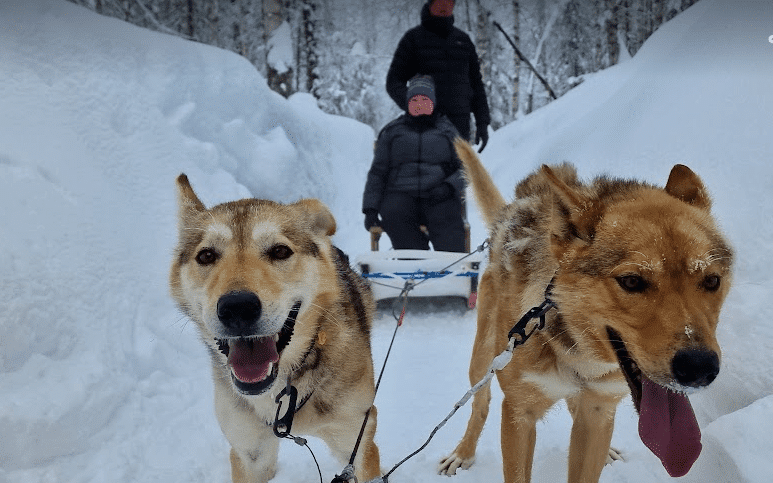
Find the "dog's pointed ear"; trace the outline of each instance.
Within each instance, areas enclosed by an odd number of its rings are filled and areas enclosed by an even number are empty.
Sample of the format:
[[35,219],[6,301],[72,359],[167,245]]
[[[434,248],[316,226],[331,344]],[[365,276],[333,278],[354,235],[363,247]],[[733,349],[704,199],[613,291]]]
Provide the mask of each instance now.
[[335,234],[337,228],[335,219],[330,211],[325,204],[318,200],[309,198],[300,200],[294,204],[304,212],[306,219],[309,223],[314,231],[322,235],[331,236]]
[[583,194],[568,184],[547,165],[543,165],[541,171],[547,181],[554,196],[554,206],[551,225],[552,242],[558,246],[565,246],[579,240],[587,243],[591,241],[595,233],[595,228],[600,217],[594,204],[589,201]]
[[676,164],[671,171],[665,189],[668,194],[691,205],[708,211],[711,207],[711,200],[701,180],[691,169],[684,165]]
[[196,195],[191,186],[187,176],[184,174],[180,174],[177,179],[178,220],[182,236],[182,230],[186,227],[192,225],[196,216],[200,213],[207,210],[206,208]]
[[561,179],[556,174],[553,169],[546,165],[542,165],[542,171],[551,185],[553,191],[567,207],[577,207],[581,206],[583,201],[578,193],[577,193]]

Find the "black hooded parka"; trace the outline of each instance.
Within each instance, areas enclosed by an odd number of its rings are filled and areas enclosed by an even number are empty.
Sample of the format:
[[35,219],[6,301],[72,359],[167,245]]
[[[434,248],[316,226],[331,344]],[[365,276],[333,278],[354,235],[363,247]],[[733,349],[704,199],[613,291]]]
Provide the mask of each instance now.
[[406,91],[406,82],[416,74],[430,75],[434,79],[437,99],[436,110],[449,118],[463,137],[470,138],[469,114],[473,112],[478,131],[490,124],[490,114],[481,74],[479,61],[473,42],[467,34],[453,26],[454,17],[437,17],[430,15],[428,2],[421,10],[421,24],[409,30],[399,42],[388,72],[386,87],[388,93],[401,109],[407,110]]

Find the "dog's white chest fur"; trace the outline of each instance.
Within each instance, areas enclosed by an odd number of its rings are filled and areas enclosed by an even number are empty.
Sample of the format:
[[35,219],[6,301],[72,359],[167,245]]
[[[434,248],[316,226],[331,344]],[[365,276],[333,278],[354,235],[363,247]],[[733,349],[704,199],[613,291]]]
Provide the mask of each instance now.
[[552,371],[539,373],[535,372],[524,371],[522,376],[523,380],[536,385],[547,398],[555,401],[573,396],[585,387],[599,393],[625,395],[629,390],[623,377],[609,377],[620,368],[616,363],[602,362],[586,362],[581,368],[564,366]]

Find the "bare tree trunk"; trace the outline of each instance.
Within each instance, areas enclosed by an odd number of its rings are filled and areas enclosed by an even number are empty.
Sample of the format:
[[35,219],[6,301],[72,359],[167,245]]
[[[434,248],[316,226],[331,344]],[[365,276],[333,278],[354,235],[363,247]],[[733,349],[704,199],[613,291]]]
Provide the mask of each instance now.
[[537,67],[539,64],[539,60],[543,50],[544,45],[548,39],[553,33],[553,29],[554,25],[570,0],[559,0],[553,7],[552,11],[540,36],[531,64],[533,67],[529,76],[528,87],[528,100],[527,113],[532,112],[534,103],[534,78],[537,77],[542,83],[553,99],[558,98],[541,75],[538,75]]
[[618,10],[619,15],[618,18],[618,31],[622,33],[622,37],[624,40],[624,46],[627,48],[631,43],[631,34],[632,30],[631,25],[631,2],[634,0],[618,0],[620,7]]
[[[517,52],[514,52],[514,58],[513,77],[512,81],[513,87],[510,110],[510,117],[514,118],[517,112],[519,112],[519,97],[520,77],[521,59]],[[513,0],[513,17],[514,21],[513,38],[513,42],[518,46],[520,42],[520,6],[518,0]]]
[[317,44],[317,23],[316,19],[317,11],[317,6],[314,0],[302,0],[302,26],[303,52],[305,72],[305,91],[314,94],[314,86],[317,79],[317,65],[318,61]]
[[[265,41],[267,43],[272,34],[281,26],[286,17],[284,6],[282,0],[263,0],[263,17]],[[270,88],[286,97],[290,96],[292,89],[293,68],[290,65],[285,72],[278,72],[275,67],[270,64],[266,58],[267,70],[267,81]],[[267,51],[267,56],[271,52]]]
[[610,12],[607,18],[605,27],[606,33],[606,48],[608,53],[607,66],[614,65],[618,63],[620,53],[619,50],[619,46],[618,35],[620,7],[617,0],[605,0],[607,12]]
[[186,22],[187,28],[186,34],[190,38],[194,38],[195,30],[195,17],[194,0],[187,0]]
[[654,0],[653,9],[654,7],[653,31],[658,29],[659,27],[664,21],[666,13],[666,2],[663,0]]
[[476,48],[480,62],[481,70],[482,77],[485,85],[486,79],[490,77],[491,67],[491,61],[490,42],[486,10],[483,8],[479,8],[477,13],[476,36],[475,40]]

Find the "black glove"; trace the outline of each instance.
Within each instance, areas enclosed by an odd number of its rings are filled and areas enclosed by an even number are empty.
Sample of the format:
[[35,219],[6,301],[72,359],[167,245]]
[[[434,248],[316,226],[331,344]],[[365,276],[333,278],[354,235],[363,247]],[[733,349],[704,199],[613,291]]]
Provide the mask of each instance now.
[[452,198],[454,193],[454,189],[448,182],[444,182],[429,191],[429,196],[428,200],[431,205],[435,205]]
[[476,132],[475,145],[481,143],[479,150],[478,148],[478,153],[481,153],[486,146],[489,138],[488,129],[488,125],[482,125],[476,127]]
[[364,211],[365,217],[364,223],[365,229],[369,231],[373,226],[380,227],[381,225],[378,216],[378,211],[374,209],[368,209]]

